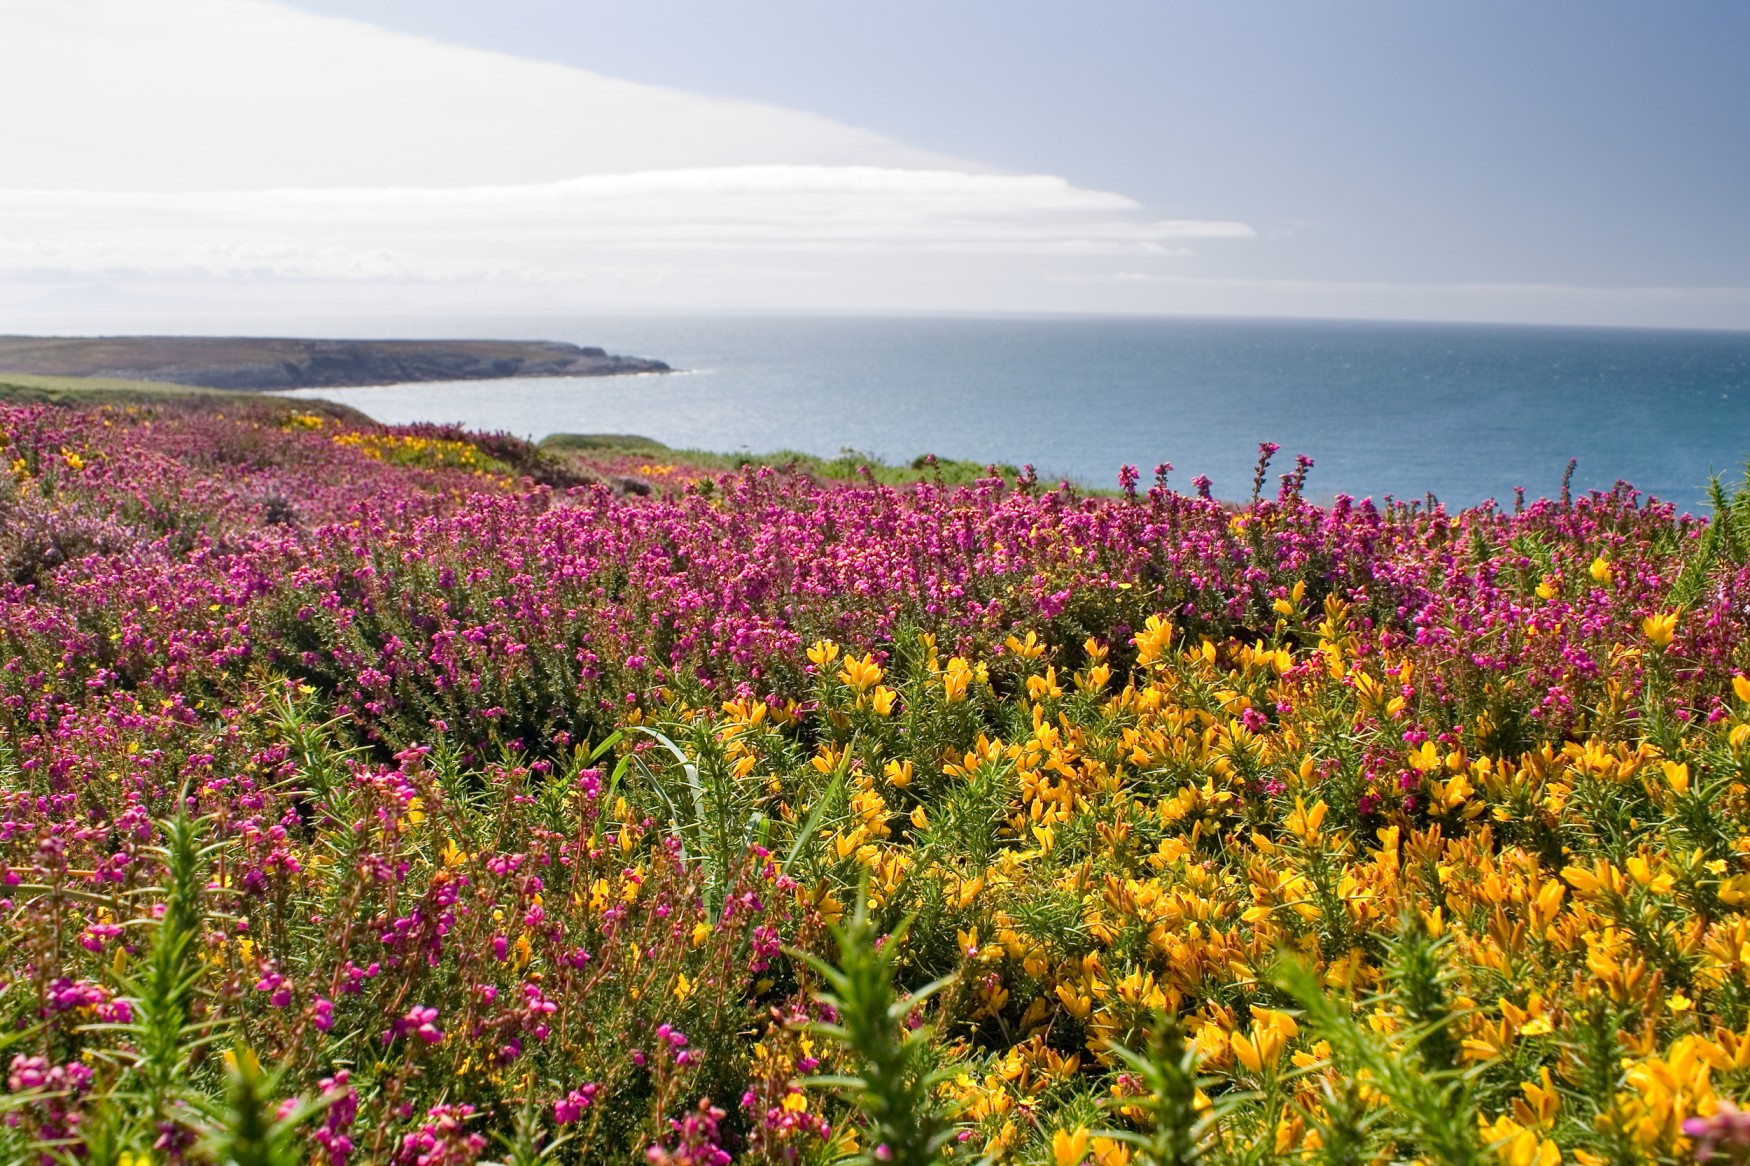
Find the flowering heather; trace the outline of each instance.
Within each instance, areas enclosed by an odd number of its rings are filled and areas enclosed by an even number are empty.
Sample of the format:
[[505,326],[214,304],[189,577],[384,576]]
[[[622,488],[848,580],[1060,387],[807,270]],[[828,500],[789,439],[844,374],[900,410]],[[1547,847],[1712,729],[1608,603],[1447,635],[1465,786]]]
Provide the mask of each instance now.
[[1712,521],[1693,520],[1630,490],[1449,514],[1436,503],[1306,502],[1301,463],[1241,508],[1124,470],[1109,498],[997,475],[969,485],[827,485],[795,473],[545,460],[513,440],[451,430],[357,426],[268,404],[238,412],[0,408],[0,883],[4,1160],[375,1163],[1002,1161],[1055,1164],[1433,1161],[1592,1166],[1750,1156],[1740,1103],[1750,1084],[1750,500],[1723,497]]

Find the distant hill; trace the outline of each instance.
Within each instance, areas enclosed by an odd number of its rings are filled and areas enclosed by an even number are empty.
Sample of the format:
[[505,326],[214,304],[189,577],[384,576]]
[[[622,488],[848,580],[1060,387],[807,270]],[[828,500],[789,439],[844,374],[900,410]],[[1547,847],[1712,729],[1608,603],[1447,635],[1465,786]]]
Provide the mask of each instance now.
[[54,376],[106,377],[248,391],[522,377],[581,377],[672,371],[663,361],[609,354],[600,348],[546,341],[350,340],[149,336],[84,338],[0,336],[0,373]]

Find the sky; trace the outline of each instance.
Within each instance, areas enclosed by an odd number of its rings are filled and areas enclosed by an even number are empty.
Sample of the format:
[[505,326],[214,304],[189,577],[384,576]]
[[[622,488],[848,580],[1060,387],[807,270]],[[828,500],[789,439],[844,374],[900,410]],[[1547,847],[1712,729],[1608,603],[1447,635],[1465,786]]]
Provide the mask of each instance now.
[[1750,328],[1750,4],[1728,0],[1659,5],[1602,0],[1445,4],[1399,0],[1052,2],[740,0],[0,0],[0,217],[0,316],[132,305],[200,310],[673,310],[1191,313]]

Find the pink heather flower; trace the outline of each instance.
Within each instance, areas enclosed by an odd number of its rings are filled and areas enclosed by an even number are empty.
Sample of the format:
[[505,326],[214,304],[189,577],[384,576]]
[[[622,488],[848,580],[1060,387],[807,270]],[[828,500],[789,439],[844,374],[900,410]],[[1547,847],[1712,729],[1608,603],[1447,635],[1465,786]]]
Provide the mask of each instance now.
[[49,1063],[45,1057],[20,1055],[14,1057],[11,1063],[7,1087],[14,1093],[41,1088],[48,1082]]
[[1750,1111],[1741,1110],[1729,1101],[1721,1100],[1715,1114],[1709,1117],[1693,1117],[1686,1120],[1682,1127],[1683,1133],[1695,1141],[1695,1154],[1697,1162],[1706,1163],[1719,1156],[1735,1163],[1741,1163],[1750,1157]]
[[396,1160],[398,1166],[464,1166],[476,1162],[489,1143],[482,1134],[467,1132],[464,1123],[475,1113],[472,1105],[437,1105],[428,1110],[425,1122],[418,1131],[403,1136]]
[[557,1124],[569,1124],[580,1120],[584,1113],[593,1106],[600,1087],[594,1083],[587,1083],[580,1088],[572,1090],[554,1102],[554,1117]]
[[357,1093],[349,1086],[349,1072],[341,1069],[333,1077],[320,1079],[321,1099],[326,1103],[323,1113],[323,1125],[312,1133],[312,1138],[325,1152],[329,1166],[345,1166],[355,1145],[349,1135],[358,1111]]
[[108,1024],[127,1024],[132,1023],[134,1016],[131,1003],[127,999],[118,998],[94,1006],[94,1013],[100,1022]]
[[730,1166],[732,1156],[721,1147],[720,1121],[727,1115],[725,1111],[710,1104],[709,1099],[701,1099],[696,1109],[684,1118],[670,1121],[674,1145],[668,1146],[655,1142],[647,1148],[645,1158],[652,1166]]
[[398,1021],[391,1032],[385,1034],[386,1041],[395,1035],[411,1032],[426,1043],[435,1045],[444,1039],[444,1032],[435,1025],[439,1015],[438,1008],[427,1006],[414,1006]]

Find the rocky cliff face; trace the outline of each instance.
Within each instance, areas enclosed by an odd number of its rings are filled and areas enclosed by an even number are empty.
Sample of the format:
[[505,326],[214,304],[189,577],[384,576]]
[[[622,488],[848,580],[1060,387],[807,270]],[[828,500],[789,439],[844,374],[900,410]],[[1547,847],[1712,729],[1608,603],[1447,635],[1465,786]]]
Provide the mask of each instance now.
[[504,341],[367,341],[177,337],[62,338],[0,337],[0,372],[71,376],[108,376],[244,391],[540,376],[577,377],[672,371],[664,361],[607,354],[603,349],[556,342]]

